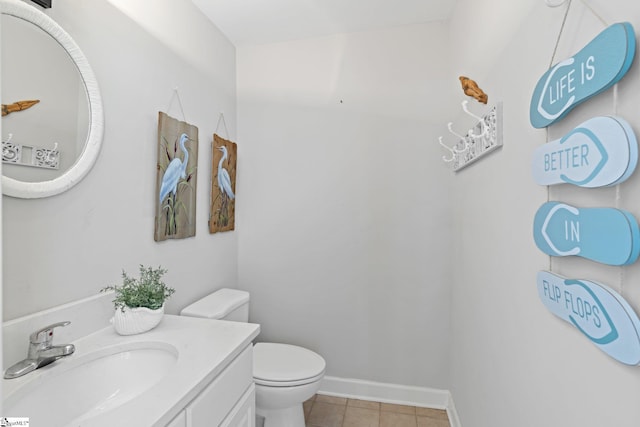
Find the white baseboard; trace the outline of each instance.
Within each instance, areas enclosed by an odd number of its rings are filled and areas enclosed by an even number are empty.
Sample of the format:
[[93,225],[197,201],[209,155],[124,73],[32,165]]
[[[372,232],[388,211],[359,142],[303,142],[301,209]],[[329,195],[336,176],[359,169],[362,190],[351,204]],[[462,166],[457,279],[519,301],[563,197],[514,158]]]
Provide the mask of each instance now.
[[326,376],[323,380],[318,393],[325,395],[398,404],[447,410],[450,421],[451,427],[461,427],[451,394],[448,390],[393,384]]
[[454,404],[453,397],[451,393],[449,393],[449,401],[447,407],[447,413],[449,418],[450,426],[451,427],[462,427],[459,417]]

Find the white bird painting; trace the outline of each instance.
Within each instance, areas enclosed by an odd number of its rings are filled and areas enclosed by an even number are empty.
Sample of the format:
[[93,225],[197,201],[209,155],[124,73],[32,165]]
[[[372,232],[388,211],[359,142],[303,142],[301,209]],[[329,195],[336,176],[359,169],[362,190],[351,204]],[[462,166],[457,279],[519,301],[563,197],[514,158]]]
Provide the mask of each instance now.
[[211,205],[209,226],[211,233],[222,231],[229,231],[235,229],[235,200],[236,196],[235,189],[236,158],[237,146],[232,141],[226,140],[214,133],[214,157],[212,166],[215,168],[217,162],[217,170],[216,175],[212,181]]
[[178,239],[195,236],[195,232],[198,144],[198,128],[183,121],[177,120],[160,111],[159,116],[158,139],[158,153],[156,191],[154,197],[156,208],[156,215],[154,239],[160,241],[167,239]]
[[180,137],[179,142],[179,146],[183,154],[183,160],[177,157],[174,157],[169,164],[163,174],[159,195],[159,201],[161,204],[170,193],[175,197],[179,180],[186,178],[186,169],[189,158],[189,153],[184,144],[189,140],[188,134],[184,133]]
[[223,166],[224,161],[227,159],[228,155],[227,149],[225,146],[217,147],[223,154],[218,164],[218,176],[217,174],[218,185],[222,194],[232,200],[236,197],[232,189],[230,176],[227,170]]

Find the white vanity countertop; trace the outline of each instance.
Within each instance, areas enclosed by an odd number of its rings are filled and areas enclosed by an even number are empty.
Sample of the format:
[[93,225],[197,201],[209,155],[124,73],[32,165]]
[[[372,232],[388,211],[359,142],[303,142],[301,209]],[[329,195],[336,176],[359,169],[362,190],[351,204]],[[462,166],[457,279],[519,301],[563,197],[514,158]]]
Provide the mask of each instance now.
[[[76,348],[75,353],[17,379],[3,380],[3,389],[4,399],[10,398],[14,393],[20,393],[20,388],[24,386],[28,389],[31,382],[38,383],[43,376],[54,375],[56,370],[64,375],[65,365],[72,366],[75,359],[96,351],[102,351],[106,348],[113,348],[117,353],[118,347],[128,348],[134,345],[165,343],[175,348],[178,353],[176,363],[160,381],[148,390],[128,402],[98,416],[78,424],[81,426],[92,427],[121,425],[142,426],[163,426],[167,424],[225,368],[258,335],[260,328],[257,324],[212,320],[179,316],[165,315],[160,324],[151,331],[141,334],[126,336],[117,335],[112,325],[72,342]],[[79,384],[77,392],[86,387],[90,388],[92,384]],[[10,414],[17,416],[29,417],[29,414]],[[69,393],[65,389],[60,393]]]

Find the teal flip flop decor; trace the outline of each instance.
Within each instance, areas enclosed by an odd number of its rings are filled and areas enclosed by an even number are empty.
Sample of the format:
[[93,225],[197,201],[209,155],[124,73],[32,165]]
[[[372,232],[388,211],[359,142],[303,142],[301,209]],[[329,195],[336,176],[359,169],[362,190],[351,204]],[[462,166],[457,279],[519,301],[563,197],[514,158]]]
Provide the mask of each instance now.
[[545,128],[563,117],[576,106],[593,96],[607,89],[624,77],[631,66],[635,53],[636,46],[635,33],[631,24],[627,22],[613,24],[605,29],[580,51],[573,56],[556,64],[543,74],[536,86],[533,93],[530,106],[530,122],[534,128]]
[[592,281],[568,279],[546,271],[540,271],[537,276],[537,286],[539,298],[548,310],[560,318],[571,324],[601,350],[620,362],[629,365],[640,365],[640,320],[635,312],[622,296],[612,289],[606,286]]
[[640,252],[640,231],[636,218],[630,213],[621,209],[611,208],[578,208],[559,202],[547,202],[540,207],[535,215],[533,231],[535,243],[542,252],[552,256],[578,256],[608,265],[628,265],[635,262]]

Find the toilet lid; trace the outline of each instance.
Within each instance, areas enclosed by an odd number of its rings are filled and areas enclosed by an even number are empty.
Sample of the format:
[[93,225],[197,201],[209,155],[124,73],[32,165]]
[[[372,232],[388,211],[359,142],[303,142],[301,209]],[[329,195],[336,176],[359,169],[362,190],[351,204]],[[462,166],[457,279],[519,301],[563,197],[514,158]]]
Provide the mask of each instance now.
[[288,344],[270,343],[258,343],[254,345],[253,372],[253,376],[257,383],[261,382],[267,384],[276,385],[279,383],[304,383],[304,380],[314,380],[318,377],[323,375],[326,365],[325,361],[321,356],[314,352],[305,348]]

